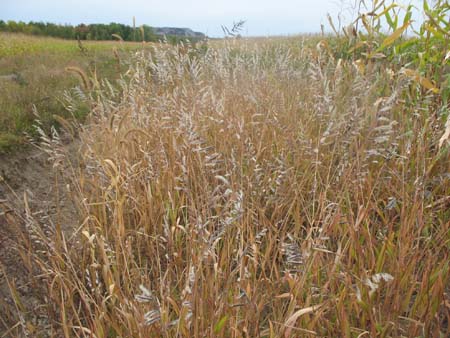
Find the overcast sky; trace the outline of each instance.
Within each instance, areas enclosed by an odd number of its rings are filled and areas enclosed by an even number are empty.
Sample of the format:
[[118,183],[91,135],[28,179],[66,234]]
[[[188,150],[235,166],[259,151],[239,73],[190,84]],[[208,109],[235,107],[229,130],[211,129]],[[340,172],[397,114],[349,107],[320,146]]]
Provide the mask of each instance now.
[[147,24],[151,26],[164,26],[187,27],[206,33],[211,36],[222,36],[221,25],[231,26],[233,22],[243,19],[247,21],[244,31],[244,35],[263,35],[292,34],[306,32],[319,32],[321,23],[326,23],[326,12],[337,13],[340,7],[339,2],[330,0],[188,0],[44,0],[0,0],[0,19],[4,20],[41,21],[76,24],[81,23],[101,23],[118,22],[132,25],[132,17],[135,16],[137,24]]
[[326,17],[328,12],[335,18],[340,12],[349,18],[351,5],[356,0],[191,0],[56,0],[0,0],[0,20],[33,21],[43,21],[63,24],[96,23],[104,23],[117,22],[132,25],[132,19],[135,15],[137,25],[186,27],[203,32],[211,36],[223,36],[221,25],[232,26],[233,21],[247,20],[243,35],[257,36],[272,35],[284,35],[311,32],[320,32],[321,24],[328,25]]

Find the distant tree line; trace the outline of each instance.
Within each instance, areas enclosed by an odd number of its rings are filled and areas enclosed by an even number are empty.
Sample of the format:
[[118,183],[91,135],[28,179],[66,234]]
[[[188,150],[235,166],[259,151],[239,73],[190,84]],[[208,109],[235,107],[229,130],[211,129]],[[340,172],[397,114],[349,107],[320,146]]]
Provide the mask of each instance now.
[[41,36],[47,36],[65,39],[96,40],[114,40],[113,34],[120,36],[125,41],[158,41],[158,36],[154,34],[152,27],[145,25],[134,28],[130,26],[118,23],[102,24],[80,24],[76,26],[55,24],[51,23],[37,22],[30,21],[29,23],[12,21],[6,21],[0,20],[0,32],[20,33]]

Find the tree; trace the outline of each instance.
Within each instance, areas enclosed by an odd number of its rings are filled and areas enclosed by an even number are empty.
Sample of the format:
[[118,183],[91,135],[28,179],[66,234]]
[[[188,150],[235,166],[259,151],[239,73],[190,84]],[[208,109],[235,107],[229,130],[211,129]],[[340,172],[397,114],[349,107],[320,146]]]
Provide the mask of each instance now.
[[[125,41],[157,41],[157,37],[154,33],[152,27],[144,25],[139,29],[134,30],[133,27],[119,23],[99,24],[80,24],[75,27],[67,24],[63,25],[58,24],[30,21],[29,23],[21,22],[17,22],[12,20],[7,22],[0,20],[0,31],[42,36],[48,36],[66,39],[95,40],[113,40],[113,34],[119,35]],[[173,37],[174,41],[178,41],[178,37]]]

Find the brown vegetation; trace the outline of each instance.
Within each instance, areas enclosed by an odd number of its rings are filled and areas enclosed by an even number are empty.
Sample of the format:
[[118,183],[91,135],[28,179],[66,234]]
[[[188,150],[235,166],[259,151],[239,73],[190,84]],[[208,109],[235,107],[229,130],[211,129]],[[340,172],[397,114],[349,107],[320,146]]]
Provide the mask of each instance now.
[[[29,230],[40,239],[37,244],[31,239],[27,246],[41,248],[33,254],[48,282],[48,295],[61,311],[52,311],[67,337],[214,336],[218,337],[241,336],[438,336],[448,331],[448,286],[449,204],[448,149],[436,146],[442,133],[435,128],[435,118],[428,109],[433,92],[412,104],[408,98],[417,86],[406,75],[395,74],[383,64],[370,63],[363,72],[357,63],[333,58],[321,44],[315,47],[296,39],[286,43],[227,41],[224,46],[203,51],[189,47],[155,48],[152,55],[143,52],[136,55],[127,76],[116,91],[106,83],[97,88],[91,120],[82,130],[83,167],[76,171],[72,188],[78,195],[81,225],[78,236],[66,238],[55,230],[53,236],[41,238],[39,228],[30,217]],[[56,151],[53,157],[60,160],[64,157]]]

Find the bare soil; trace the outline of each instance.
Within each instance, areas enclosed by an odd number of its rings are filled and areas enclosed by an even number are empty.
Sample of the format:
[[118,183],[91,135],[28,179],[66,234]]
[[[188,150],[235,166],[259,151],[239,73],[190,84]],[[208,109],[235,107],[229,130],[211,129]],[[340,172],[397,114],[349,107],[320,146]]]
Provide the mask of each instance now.
[[[59,337],[59,333],[51,332],[49,321],[50,316],[55,316],[55,309],[44,296],[45,283],[36,284],[36,278],[30,278],[37,273],[31,262],[24,251],[18,249],[25,232],[26,216],[24,199],[26,199],[33,218],[45,227],[56,229],[60,227],[65,235],[70,234],[78,223],[77,211],[70,193],[69,168],[55,170],[47,155],[44,151],[31,147],[11,154],[0,155],[0,338],[7,337]],[[77,142],[66,141],[65,147],[72,160],[76,161],[78,151]]]

